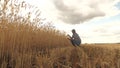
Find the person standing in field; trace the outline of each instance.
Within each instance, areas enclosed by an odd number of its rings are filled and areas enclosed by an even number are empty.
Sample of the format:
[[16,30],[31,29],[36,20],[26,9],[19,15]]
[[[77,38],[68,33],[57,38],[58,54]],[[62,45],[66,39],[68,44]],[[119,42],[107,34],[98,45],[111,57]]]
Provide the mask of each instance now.
[[69,38],[68,39],[70,40],[73,46],[77,46],[75,45],[80,46],[81,42],[81,39],[79,35],[77,34],[75,29],[72,29],[72,35],[73,33],[72,37],[69,35],[68,34]]

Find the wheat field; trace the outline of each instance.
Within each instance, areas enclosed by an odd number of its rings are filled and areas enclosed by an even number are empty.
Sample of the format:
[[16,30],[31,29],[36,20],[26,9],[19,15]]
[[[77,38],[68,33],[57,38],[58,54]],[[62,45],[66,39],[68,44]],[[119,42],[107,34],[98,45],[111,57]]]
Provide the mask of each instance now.
[[[44,25],[43,26],[41,21],[42,21],[41,18],[39,20],[39,11],[35,10],[36,17],[31,22],[31,12],[28,12],[26,16],[27,17],[22,17],[20,18],[18,14],[20,12],[21,8],[24,9],[28,6],[26,6],[22,5],[26,3],[22,2],[17,5],[14,2],[18,0],[13,0],[12,2],[8,0],[0,0],[0,11],[1,9],[0,18],[0,68],[120,68],[120,44],[83,44],[79,47],[75,47],[70,43],[65,34],[54,28],[53,27],[50,23],[48,23]],[[37,25],[42,25],[41,27]]]

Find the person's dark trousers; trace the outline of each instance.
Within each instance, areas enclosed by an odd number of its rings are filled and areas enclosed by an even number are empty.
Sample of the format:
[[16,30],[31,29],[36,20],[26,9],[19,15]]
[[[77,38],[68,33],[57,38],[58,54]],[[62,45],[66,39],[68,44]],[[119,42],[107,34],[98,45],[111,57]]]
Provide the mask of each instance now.
[[71,40],[72,45],[74,46],[78,45],[76,46],[80,46],[80,41]]
[[71,40],[72,45],[75,46],[75,41],[73,40]]

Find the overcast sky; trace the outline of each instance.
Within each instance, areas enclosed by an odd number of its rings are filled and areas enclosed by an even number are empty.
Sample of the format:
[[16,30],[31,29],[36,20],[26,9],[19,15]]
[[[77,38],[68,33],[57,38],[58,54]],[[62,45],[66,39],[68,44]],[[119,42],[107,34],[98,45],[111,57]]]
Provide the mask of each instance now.
[[120,0],[25,0],[29,3],[36,6],[41,10],[42,14],[43,17],[47,18],[48,21],[52,21],[53,22],[55,27],[60,30],[70,34],[71,36],[71,30],[74,28],[80,36],[82,40],[82,43],[116,43],[120,42]]

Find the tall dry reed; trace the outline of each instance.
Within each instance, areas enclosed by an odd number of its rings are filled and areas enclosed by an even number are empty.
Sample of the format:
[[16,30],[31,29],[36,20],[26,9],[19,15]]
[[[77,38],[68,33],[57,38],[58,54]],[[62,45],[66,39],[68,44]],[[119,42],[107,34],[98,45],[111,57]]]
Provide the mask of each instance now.
[[[18,0],[1,0],[0,3],[0,12],[1,10],[0,17],[0,68],[30,68],[35,66],[35,62],[36,56],[41,55],[41,56],[44,55],[49,54],[50,49],[58,47],[68,46],[65,44],[69,43],[68,41],[66,42],[67,39],[66,39],[64,34],[63,34],[57,30],[54,29],[53,26],[48,23],[47,24],[41,23],[43,22],[42,18],[38,18],[40,17],[40,11],[38,9],[34,9],[35,15],[36,16],[32,17],[33,15],[31,11],[29,11],[27,10],[31,7],[30,5],[25,3],[24,1],[20,3]],[[22,11],[26,13],[21,13]]]

